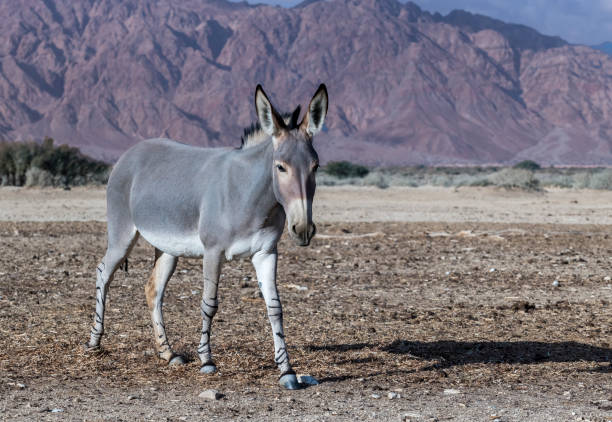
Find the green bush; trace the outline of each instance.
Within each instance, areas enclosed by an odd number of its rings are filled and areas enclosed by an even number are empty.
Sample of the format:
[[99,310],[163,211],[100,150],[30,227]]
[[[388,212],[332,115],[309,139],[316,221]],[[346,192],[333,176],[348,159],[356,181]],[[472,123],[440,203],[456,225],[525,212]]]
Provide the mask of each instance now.
[[0,142],[0,180],[2,185],[26,186],[59,186],[76,185],[90,183],[105,183],[109,173],[110,168],[108,164],[95,160],[80,153],[79,149],[65,145],[55,146],[52,138],[46,138],[42,143],[30,142]]
[[533,171],[539,170],[541,167],[537,162],[530,160],[525,160],[518,163],[513,166],[514,169],[521,169]]
[[337,162],[331,162],[326,165],[324,169],[325,173],[340,178],[346,178],[355,177],[362,178],[366,176],[369,172],[368,168],[364,166],[356,164],[351,163],[347,161],[341,161]]

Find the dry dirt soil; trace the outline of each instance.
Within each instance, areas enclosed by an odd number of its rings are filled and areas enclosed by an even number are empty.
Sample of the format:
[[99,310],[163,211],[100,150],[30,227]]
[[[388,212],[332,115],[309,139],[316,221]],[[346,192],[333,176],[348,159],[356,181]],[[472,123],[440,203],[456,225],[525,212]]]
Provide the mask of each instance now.
[[[219,372],[211,376],[201,375],[195,353],[201,324],[198,306],[202,290],[201,261],[182,259],[166,293],[165,309],[166,327],[174,349],[192,359],[183,367],[169,367],[157,358],[143,288],[152,266],[153,248],[141,239],[132,253],[128,273],[118,272],[109,294],[103,351],[84,353],[82,346],[88,336],[95,303],[94,269],[106,246],[105,223],[98,221],[61,221],[61,215],[49,215],[54,199],[63,198],[64,220],[98,220],[104,215],[102,190],[0,190],[0,306],[0,419],[5,420],[238,420],[545,421],[612,421],[612,254],[612,194],[576,191],[529,194],[488,189],[446,190],[421,190],[322,189],[319,198],[319,233],[309,248],[299,248],[284,237],[280,245],[279,288],[284,307],[286,336],[296,372],[315,376],[321,384],[299,391],[285,392],[278,387],[270,328],[251,264],[246,259],[226,263],[220,286],[220,308],[213,326],[213,347]],[[420,218],[423,209],[438,210],[440,216],[462,215],[450,221]],[[199,392],[213,387],[224,395],[216,402],[198,398]],[[420,202],[422,210],[402,210],[397,204],[410,204],[410,195]],[[20,218],[15,209],[27,210],[28,219]]]

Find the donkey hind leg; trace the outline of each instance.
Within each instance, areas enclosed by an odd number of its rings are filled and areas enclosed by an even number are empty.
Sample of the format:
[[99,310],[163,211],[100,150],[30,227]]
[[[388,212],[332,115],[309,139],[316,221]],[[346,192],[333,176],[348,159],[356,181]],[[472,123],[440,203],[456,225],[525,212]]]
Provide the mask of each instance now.
[[99,347],[100,339],[104,332],[104,325],[105,303],[109,286],[114,277],[115,272],[128,256],[132,249],[138,238],[138,233],[135,227],[131,226],[117,236],[109,230],[109,238],[108,247],[105,256],[97,267],[96,272],[97,276],[96,285],[96,310],[94,318],[94,324],[91,329],[90,340],[86,343],[86,347],[91,349]]
[[203,260],[204,288],[201,305],[201,311],[203,322],[201,334],[201,339],[197,351],[202,364],[200,372],[208,374],[216,372],[217,368],[213,361],[211,351],[210,344],[211,328],[212,320],[218,309],[218,302],[217,295],[219,278],[221,266],[221,254],[208,251]]
[[259,285],[266,304],[269,319],[273,334],[274,348],[275,350],[274,359],[281,373],[279,380],[279,384],[286,389],[293,390],[302,388],[303,386],[299,384],[295,373],[292,369],[289,360],[289,356],[286,347],[285,338],[283,329],[282,306],[277,292],[276,279],[277,253],[258,252],[252,257],[252,262],[255,268]]
[[153,271],[145,287],[145,293],[152,320],[158,356],[162,359],[168,361],[170,365],[179,365],[187,363],[182,356],[174,354],[171,348],[166,335],[162,309],[163,305],[163,299],[167,283],[175,270],[178,258],[155,249],[155,262]]

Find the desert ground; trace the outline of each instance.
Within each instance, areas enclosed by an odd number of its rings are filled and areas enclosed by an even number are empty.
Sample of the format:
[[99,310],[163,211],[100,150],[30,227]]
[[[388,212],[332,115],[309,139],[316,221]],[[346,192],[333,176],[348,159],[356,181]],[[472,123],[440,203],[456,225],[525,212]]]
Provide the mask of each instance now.
[[[295,371],[316,377],[321,384],[297,391],[283,391],[277,384],[271,331],[249,260],[227,262],[220,284],[220,308],[214,321],[212,345],[219,372],[213,376],[200,374],[195,352],[201,325],[199,303],[202,291],[201,261],[182,259],[167,289],[164,311],[169,338],[175,350],[191,358],[185,367],[170,367],[155,356],[152,329],[143,289],[153,263],[153,248],[141,239],[130,256],[129,272],[118,271],[107,300],[106,330],[101,353],[87,353],[83,349],[94,316],[95,268],[106,248],[104,188],[50,189],[0,188],[0,420],[148,420],[159,421],[232,420],[349,421],[358,420],[425,421],[612,421],[612,192],[562,189],[537,193],[490,188],[370,188],[328,187],[317,190],[314,214],[319,231],[309,248],[300,248],[284,237],[279,246],[278,286],[283,303],[286,338]],[[205,389],[217,389],[223,397],[209,401],[198,396]]]

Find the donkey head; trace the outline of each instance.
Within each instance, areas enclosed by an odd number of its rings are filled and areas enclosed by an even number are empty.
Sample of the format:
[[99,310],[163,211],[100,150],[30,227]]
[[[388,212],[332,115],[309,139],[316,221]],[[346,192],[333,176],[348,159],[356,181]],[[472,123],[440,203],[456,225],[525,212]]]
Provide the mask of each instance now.
[[297,123],[299,116],[299,108],[286,123],[281,116],[274,108],[259,84],[255,93],[255,104],[258,118],[261,126],[265,133],[272,137],[274,152],[272,165],[274,193],[278,202],[283,206],[286,215],[289,234],[300,246],[308,246],[316,231],[316,227],[312,220],[312,204],[316,186],[315,174],[319,166],[318,156],[313,146],[312,141],[313,136],[321,130],[323,126],[328,107],[328,97],[325,85],[321,84],[310,102],[306,113],[301,123]]

